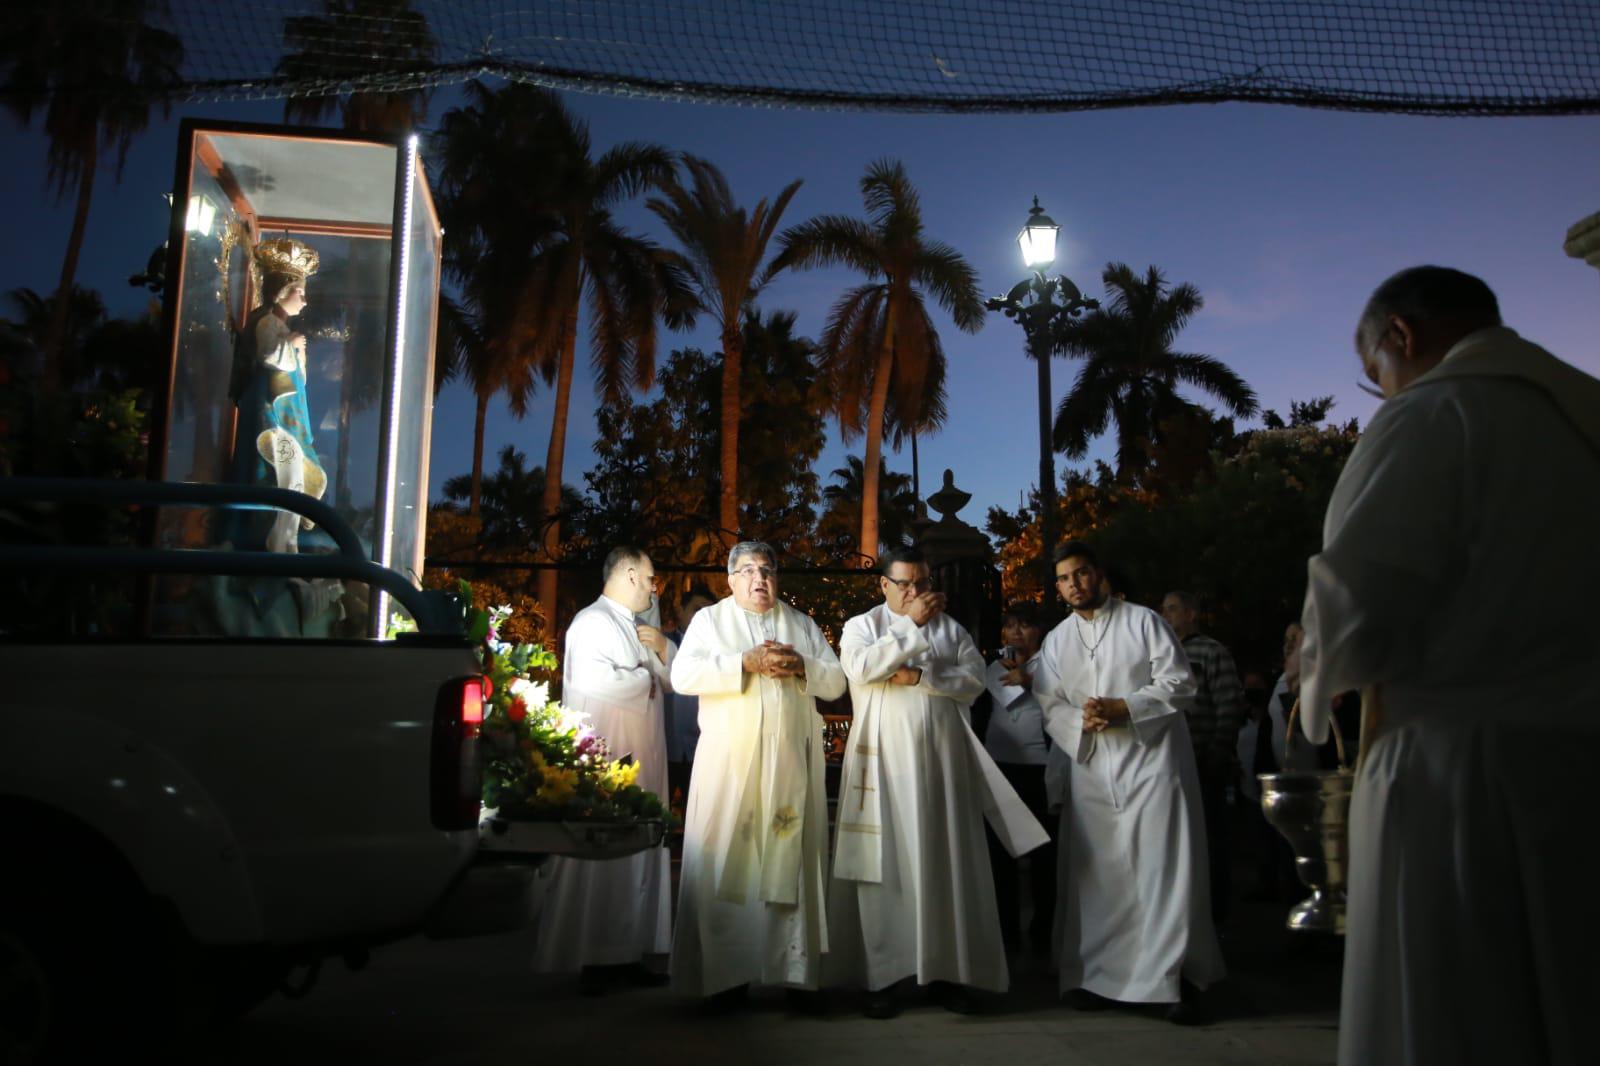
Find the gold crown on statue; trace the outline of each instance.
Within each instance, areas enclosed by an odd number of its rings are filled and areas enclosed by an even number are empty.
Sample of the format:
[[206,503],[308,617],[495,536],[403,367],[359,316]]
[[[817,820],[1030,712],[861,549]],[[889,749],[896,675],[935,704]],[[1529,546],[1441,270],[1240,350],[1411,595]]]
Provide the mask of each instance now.
[[257,262],[262,271],[269,274],[284,274],[302,280],[316,273],[320,264],[318,252],[296,239],[284,237],[263,241],[257,245],[254,254]]

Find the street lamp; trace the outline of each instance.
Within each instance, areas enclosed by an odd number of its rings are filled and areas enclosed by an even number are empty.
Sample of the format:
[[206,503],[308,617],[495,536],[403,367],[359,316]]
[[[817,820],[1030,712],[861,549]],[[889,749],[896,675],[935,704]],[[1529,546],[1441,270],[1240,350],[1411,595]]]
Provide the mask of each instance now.
[[1017,238],[1024,264],[1029,268],[1036,271],[1048,270],[1053,263],[1056,255],[1056,244],[1059,226],[1043,211],[1036,195],[1028,219]]
[[1025,333],[1027,354],[1037,363],[1038,379],[1040,468],[1039,473],[1041,540],[1040,568],[1047,598],[1054,579],[1056,500],[1051,423],[1051,387],[1049,357],[1055,351],[1057,326],[1099,306],[1097,301],[1083,297],[1076,285],[1064,276],[1046,277],[1046,273],[1054,263],[1059,226],[1043,211],[1036,195],[1027,220],[1017,238],[1023,261],[1032,275],[1012,288],[1008,294],[987,299],[986,308],[1018,321]]

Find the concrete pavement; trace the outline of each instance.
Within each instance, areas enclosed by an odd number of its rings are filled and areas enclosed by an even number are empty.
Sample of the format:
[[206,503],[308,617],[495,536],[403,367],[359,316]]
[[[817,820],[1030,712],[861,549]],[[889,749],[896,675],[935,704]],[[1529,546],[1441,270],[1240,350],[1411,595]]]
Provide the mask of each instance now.
[[853,997],[840,994],[825,1017],[793,1016],[778,993],[759,993],[745,1012],[707,1018],[663,989],[632,989],[592,998],[578,995],[575,980],[532,975],[530,934],[452,942],[408,941],[377,951],[367,971],[351,975],[335,964],[304,1001],[274,1000],[210,1040],[197,1061],[223,1064],[382,1063],[386,1066],[457,1066],[596,1062],[608,1066],[667,1066],[678,1063],[828,1064],[832,1066],[963,1063],[1223,1066],[1325,1064],[1334,1060],[1341,943],[1304,938],[1282,929],[1285,906],[1252,904],[1239,907],[1223,938],[1231,976],[1207,997],[1218,1020],[1204,1028],[1177,1028],[1151,1012],[1078,1013],[1056,1004],[1055,985],[1039,961],[1022,955],[1012,965],[1013,990],[990,1013],[960,1017],[930,1005],[911,1007],[894,1020],[874,1021],[860,1016]]

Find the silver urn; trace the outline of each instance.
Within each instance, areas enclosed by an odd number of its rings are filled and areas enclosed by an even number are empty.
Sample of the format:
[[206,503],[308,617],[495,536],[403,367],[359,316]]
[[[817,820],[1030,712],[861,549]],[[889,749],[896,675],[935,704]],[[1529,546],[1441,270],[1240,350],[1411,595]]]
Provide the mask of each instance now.
[[1262,787],[1262,805],[1266,820],[1288,840],[1296,857],[1296,870],[1301,881],[1313,891],[1311,896],[1292,907],[1286,924],[1291,931],[1345,933],[1347,868],[1349,855],[1348,816],[1355,775],[1347,769],[1325,771],[1296,771],[1257,775]]

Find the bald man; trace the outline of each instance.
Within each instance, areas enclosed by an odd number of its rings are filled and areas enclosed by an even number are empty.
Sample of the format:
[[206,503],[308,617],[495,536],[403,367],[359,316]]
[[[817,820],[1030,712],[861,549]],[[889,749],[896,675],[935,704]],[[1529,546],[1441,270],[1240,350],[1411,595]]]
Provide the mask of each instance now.
[[1302,650],[1302,725],[1312,742],[1326,739],[1334,693],[1363,687],[1368,716],[1352,809],[1348,925],[1339,1060],[1344,1065],[1594,1062],[1588,1019],[1600,991],[1585,915],[1591,912],[1592,776],[1600,739],[1600,614],[1591,602],[1600,582],[1595,533],[1600,487],[1600,383],[1502,326],[1496,297],[1480,279],[1431,265],[1398,273],[1375,291],[1359,321],[1355,347],[1368,377],[1386,397],[1347,463],[1327,509],[1323,550],[1310,561]]

